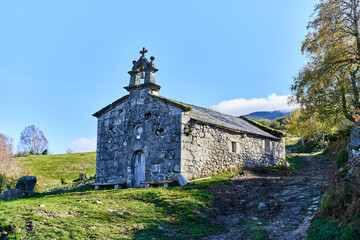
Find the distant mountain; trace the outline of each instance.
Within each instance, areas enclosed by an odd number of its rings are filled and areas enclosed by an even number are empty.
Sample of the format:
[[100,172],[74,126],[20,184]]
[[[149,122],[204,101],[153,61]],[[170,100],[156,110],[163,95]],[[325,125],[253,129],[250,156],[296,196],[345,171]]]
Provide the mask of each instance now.
[[261,111],[255,112],[245,115],[244,116],[248,117],[256,121],[257,120],[264,119],[268,119],[272,121],[276,119],[277,118],[286,116],[291,114],[293,110],[277,110],[273,111]]

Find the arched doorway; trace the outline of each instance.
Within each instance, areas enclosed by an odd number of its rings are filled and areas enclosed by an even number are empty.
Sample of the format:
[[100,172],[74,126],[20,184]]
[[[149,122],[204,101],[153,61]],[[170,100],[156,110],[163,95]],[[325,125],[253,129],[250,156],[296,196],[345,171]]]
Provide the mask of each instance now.
[[141,181],[145,181],[145,156],[143,152],[141,151],[136,151],[133,156],[134,170],[134,187],[142,187],[146,186],[144,184],[140,184]]

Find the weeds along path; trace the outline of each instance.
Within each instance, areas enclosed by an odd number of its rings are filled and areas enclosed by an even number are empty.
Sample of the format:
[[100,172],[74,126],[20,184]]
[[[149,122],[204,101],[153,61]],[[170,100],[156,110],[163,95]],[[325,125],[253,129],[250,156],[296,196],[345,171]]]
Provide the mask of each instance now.
[[203,238],[203,240],[222,239],[290,239],[288,240],[304,239],[314,213],[318,208],[321,192],[327,181],[327,177],[331,171],[331,161],[320,155],[302,154],[296,155],[296,162],[300,169],[296,170],[289,170],[273,171],[261,169],[253,171],[243,171],[240,175],[233,177],[229,184],[210,186],[209,191],[215,195],[216,199],[213,206],[216,210],[213,215],[213,224],[222,224],[225,228],[224,232]]

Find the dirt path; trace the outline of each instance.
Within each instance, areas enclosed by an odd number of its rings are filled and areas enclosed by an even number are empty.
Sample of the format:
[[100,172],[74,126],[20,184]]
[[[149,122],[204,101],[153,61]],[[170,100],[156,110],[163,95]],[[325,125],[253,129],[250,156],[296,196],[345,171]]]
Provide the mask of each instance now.
[[261,171],[257,173],[246,171],[240,175],[233,178],[231,184],[211,186],[209,190],[217,196],[214,206],[217,210],[213,220],[213,224],[223,224],[226,228],[225,232],[203,238],[203,240],[238,239],[287,239],[291,240],[304,239],[306,232],[314,213],[318,208],[321,190],[326,183],[327,177],[331,171],[330,161],[322,156],[306,154],[301,154],[299,157],[303,166],[300,170],[268,171]]

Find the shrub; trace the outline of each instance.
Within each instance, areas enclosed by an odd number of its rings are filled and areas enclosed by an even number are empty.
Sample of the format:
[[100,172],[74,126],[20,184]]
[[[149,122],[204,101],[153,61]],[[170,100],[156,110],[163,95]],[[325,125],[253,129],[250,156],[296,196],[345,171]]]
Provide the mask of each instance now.
[[331,239],[335,239],[335,238],[340,236],[341,234],[341,230],[339,226],[339,222],[337,222],[333,220],[329,217],[322,217],[317,219],[312,223],[308,233],[307,238],[309,240],[315,240],[324,239],[322,240]]
[[329,134],[328,139],[330,142],[334,142],[338,140],[338,135],[330,135]]
[[7,189],[10,188],[10,183],[6,176],[4,175],[6,174],[0,174],[0,193],[1,193]]
[[90,168],[91,170],[91,161],[88,159],[89,160],[85,160],[79,163],[79,177],[83,179],[86,179],[87,177],[87,172]]
[[348,152],[346,148],[344,148],[337,157],[336,160],[336,164],[339,169],[344,163],[346,163],[348,160]]

